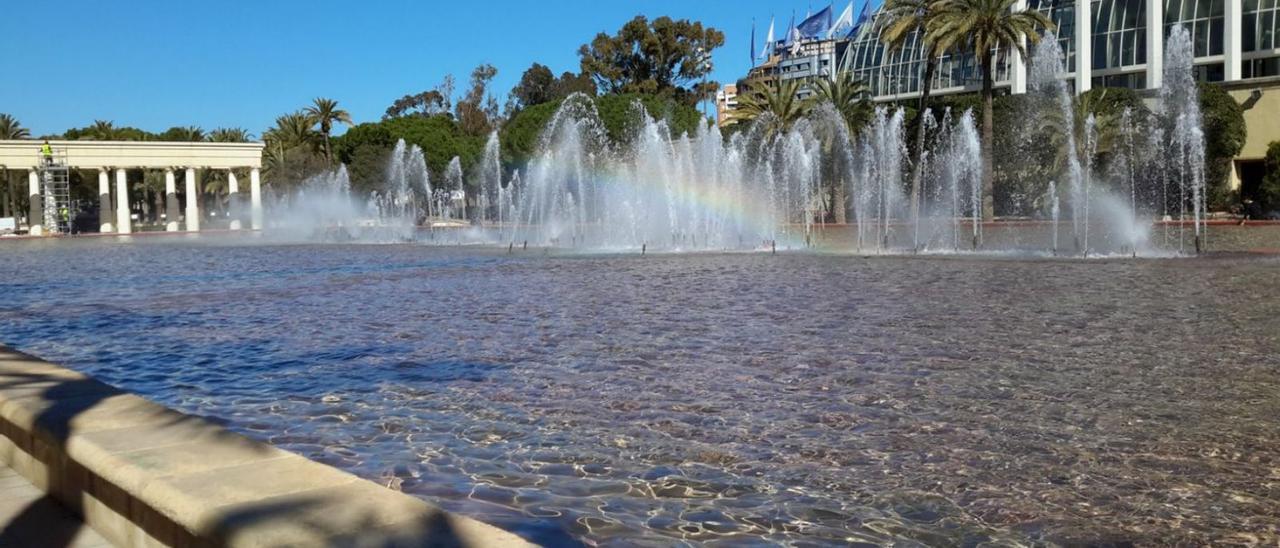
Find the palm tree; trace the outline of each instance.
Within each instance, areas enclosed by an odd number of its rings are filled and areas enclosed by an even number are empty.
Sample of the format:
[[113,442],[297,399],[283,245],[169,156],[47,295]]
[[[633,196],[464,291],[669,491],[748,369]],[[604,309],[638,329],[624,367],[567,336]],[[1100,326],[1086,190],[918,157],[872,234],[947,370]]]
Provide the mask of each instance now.
[[19,121],[9,114],[4,113],[0,113],[0,139],[9,140],[25,139],[30,137],[30,131],[26,128],[22,127]]
[[934,75],[943,50],[939,49],[934,35],[930,32],[945,0],[887,0],[882,12],[887,22],[880,39],[892,50],[899,50],[909,45],[913,47],[917,46],[913,39],[918,36],[922,43],[925,66],[916,115],[917,133],[912,152],[913,172],[911,182],[911,204],[913,217],[918,214],[920,189],[923,166],[922,158],[926,127],[922,117],[926,115]]
[[300,181],[309,175],[324,169],[329,165],[322,156],[317,156],[317,152],[323,144],[314,128],[315,124],[313,118],[303,112],[299,111],[278,117],[274,126],[264,132],[263,139],[266,144],[264,155],[263,175],[273,180],[275,184],[283,184]]
[[819,79],[813,87],[815,101],[830,103],[841,116],[850,134],[854,134],[872,117],[873,109],[868,100],[869,88],[863,83],[855,79],[851,72],[839,72],[833,79]]
[[336,100],[325,98],[315,98],[312,105],[303,110],[312,119],[314,124],[320,124],[320,133],[323,137],[322,145],[323,154],[327,162],[332,162],[330,142],[330,134],[334,123],[339,122],[350,126],[354,125],[352,119],[348,112],[339,108]]
[[994,216],[993,175],[993,98],[994,58],[997,52],[1014,47],[1025,57],[1027,51],[1020,38],[1024,35],[1032,44],[1040,40],[1039,29],[1053,29],[1053,23],[1042,13],[1033,9],[1013,10],[1016,0],[943,0],[928,30],[930,37],[938,51],[948,51],[964,45],[978,56],[982,73],[982,151],[983,195],[982,214],[986,221]]
[[217,128],[208,134],[208,140],[214,142],[247,142],[251,140],[251,136],[248,131],[242,128]]
[[805,116],[812,105],[812,101],[803,100],[797,97],[800,87],[800,80],[793,80],[780,81],[776,86],[763,86],[763,89],[757,88],[748,90],[746,94],[739,96],[739,106],[733,112],[731,119],[733,123],[756,120],[769,114],[770,126],[765,130],[769,133],[786,129]]
[[294,112],[277,117],[275,126],[267,130],[264,136],[274,144],[281,145],[285,148],[292,148],[304,146],[314,148],[318,142],[317,135],[313,129],[315,122],[310,116],[302,112]]
[[207,136],[204,130],[197,126],[183,126],[171,128],[162,135],[167,140],[185,142],[201,142],[206,140]]
[[[816,113],[819,117],[828,104],[840,121],[849,136],[855,135],[872,117],[874,110],[868,99],[869,93],[867,86],[854,78],[851,72],[839,72],[833,79],[820,79],[811,86],[814,94],[810,101],[810,109],[815,105],[821,105]],[[838,155],[831,154],[835,147],[847,146],[846,142],[835,139],[833,134],[823,131],[819,135],[825,158],[828,158],[829,166],[823,168],[830,176],[824,176],[824,218],[829,217],[836,223],[845,223],[845,181],[835,173]]]
[[95,120],[92,126],[89,127],[87,132],[82,137],[82,139],[105,140],[115,140],[119,132],[112,121],[100,120]]
[[[12,116],[6,113],[0,113],[0,139],[12,140],[29,138],[30,134],[29,130],[21,126],[20,122]],[[8,170],[4,170],[4,186],[3,207],[1,212],[6,217],[12,215],[15,207],[13,200],[12,178]]]

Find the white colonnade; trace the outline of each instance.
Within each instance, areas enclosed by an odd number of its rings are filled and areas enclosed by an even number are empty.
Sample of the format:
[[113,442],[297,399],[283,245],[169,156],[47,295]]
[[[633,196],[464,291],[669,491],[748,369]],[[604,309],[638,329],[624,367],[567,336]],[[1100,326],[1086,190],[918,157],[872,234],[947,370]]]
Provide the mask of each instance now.
[[[47,172],[54,170],[97,170],[98,188],[99,231],[105,233],[129,234],[137,228],[134,211],[138,202],[130,197],[130,170],[157,169],[165,171],[164,210],[157,213],[157,219],[163,218],[165,231],[198,231],[202,229],[201,193],[197,170],[222,172],[227,179],[230,216],[227,227],[232,230],[242,230],[245,213],[237,177],[247,171],[250,178],[249,223],[253,230],[262,230],[264,218],[260,177],[263,143],[75,141],[51,140],[50,145],[56,151],[50,166],[39,152],[41,142],[29,140],[0,140],[0,165],[8,169],[27,169],[29,176],[29,210],[27,226],[31,235],[41,235],[51,232],[43,227],[45,199],[58,199],[58,192],[51,194],[44,188]],[[176,178],[177,170],[182,170],[184,179],[183,192],[179,195]],[[180,199],[186,203],[180,211]],[[111,180],[114,171],[114,186]]]

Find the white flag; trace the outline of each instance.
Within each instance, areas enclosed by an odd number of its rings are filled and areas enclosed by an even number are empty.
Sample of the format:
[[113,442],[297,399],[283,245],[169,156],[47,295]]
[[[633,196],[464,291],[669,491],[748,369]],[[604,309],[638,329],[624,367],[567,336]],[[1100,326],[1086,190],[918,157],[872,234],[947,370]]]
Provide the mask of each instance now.
[[764,47],[760,54],[760,59],[766,60],[770,57],[775,46],[774,41],[775,41],[774,34],[774,21],[772,17],[771,18],[768,32],[765,40]]
[[827,38],[832,39],[839,33],[847,31],[853,27],[853,4],[852,0],[850,2],[833,24],[828,34]]

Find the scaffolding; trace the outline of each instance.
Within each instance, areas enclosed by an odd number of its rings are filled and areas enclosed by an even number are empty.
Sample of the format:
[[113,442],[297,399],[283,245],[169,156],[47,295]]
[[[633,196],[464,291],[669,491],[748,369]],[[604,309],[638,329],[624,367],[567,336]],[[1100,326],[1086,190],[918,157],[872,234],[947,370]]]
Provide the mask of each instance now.
[[70,234],[72,228],[73,212],[70,194],[69,169],[66,160],[66,150],[54,148],[51,155],[40,154],[39,163],[39,175],[43,200],[43,226],[47,234]]

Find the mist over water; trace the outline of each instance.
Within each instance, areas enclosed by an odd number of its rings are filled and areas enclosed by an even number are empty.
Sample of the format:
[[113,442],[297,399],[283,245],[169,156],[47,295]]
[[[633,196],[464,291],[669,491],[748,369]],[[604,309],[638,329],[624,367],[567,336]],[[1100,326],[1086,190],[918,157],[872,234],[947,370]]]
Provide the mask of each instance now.
[[[833,105],[819,105],[800,120],[782,121],[767,113],[726,138],[717,127],[701,126],[691,134],[674,134],[667,120],[652,117],[638,101],[633,105],[623,139],[611,140],[590,96],[569,96],[549,121],[532,156],[524,166],[505,166],[498,133],[489,135],[478,163],[466,169],[456,156],[433,179],[422,150],[401,140],[389,154],[385,182],[365,199],[353,199],[345,168],[314,176],[274,204],[270,227],[290,237],[508,246],[606,251],[673,251],[819,248],[874,253],[1026,252],[1065,255],[1166,255],[1171,251],[1190,252],[1203,230],[1205,193],[1203,137],[1188,34],[1178,26],[1169,37],[1160,105],[1150,117],[1126,109],[1120,116],[1095,114],[1064,78],[1064,58],[1056,37],[1048,33],[1030,54],[1029,83],[1020,124],[1007,129],[1025,150],[1055,151],[1056,171],[1037,171],[1029,200],[1039,224],[1027,224],[1015,238],[985,239],[981,147],[975,112],[926,111],[925,143],[920,165],[912,166],[904,111],[877,105],[867,124],[852,135]],[[997,173],[1027,159],[998,159]],[[1106,165],[1094,165],[1100,146],[1106,147]],[[1158,221],[1170,222],[1158,231],[1151,228]],[[911,191],[918,173],[918,199]]]

